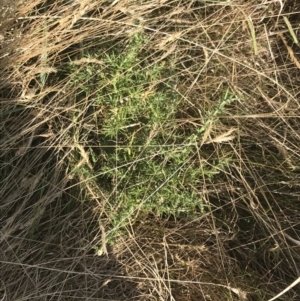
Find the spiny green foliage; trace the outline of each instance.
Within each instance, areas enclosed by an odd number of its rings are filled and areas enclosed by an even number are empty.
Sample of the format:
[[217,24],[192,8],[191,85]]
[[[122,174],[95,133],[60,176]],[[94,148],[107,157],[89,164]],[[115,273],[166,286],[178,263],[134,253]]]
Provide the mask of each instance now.
[[[73,171],[100,189],[106,189],[109,199],[106,210],[111,221],[112,237],[130,220],[139,219],[139,214],[153,213],[159,215],[171,215],[175,217],[184,214],[191,217],[205,212],[205,206],[199,189],[200,181],[205,177],[207,181],[213,181],[214,176],[224,169],[229,161],[226,157],[209,164],[205,161],[206,154],[200,151],[199,144],[206,130],[214,123],[218,122],[218,115],[223,112],[225,105],[236,99],[227,91],[216,107],[207,112],[203,124],[189,133],[182,132],[176,122],[176,114],[184,102],[179,93],[173,88],[177,80],[171,67],[172,57],[158,63],[150,61],[149,56],[145,55],[147,39],[144,35],[138,34],[132,36],[128,45],[123,50],[117,48],[103,54],[103,49],[87,56],[91,62],[96,59],[98,63],[91,63],[81,68],[71,62],[68,72],[73,74],[72,83],[77,89],[76,94],[93,98],[93,110],[100,112],[95,117],[94,123],[98,125],[97,131],[93,131],[93,141],[97,142],[101,149],[93,147],[89,149],[93,166],[93,170],[84,166]],[[76,160],[80,160],[79,154]],[[75,161],[74,166],[79,163]]]

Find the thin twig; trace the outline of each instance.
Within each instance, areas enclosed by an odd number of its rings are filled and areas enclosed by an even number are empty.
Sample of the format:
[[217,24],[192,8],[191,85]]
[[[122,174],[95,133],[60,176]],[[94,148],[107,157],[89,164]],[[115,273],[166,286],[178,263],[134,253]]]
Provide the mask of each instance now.
[[295,286],[300,283],[300,277],[297,279],[285,289],[277,295],[274,297],[268,300],[269,301],[273,301],[277,299],[281,296],[287,292]]

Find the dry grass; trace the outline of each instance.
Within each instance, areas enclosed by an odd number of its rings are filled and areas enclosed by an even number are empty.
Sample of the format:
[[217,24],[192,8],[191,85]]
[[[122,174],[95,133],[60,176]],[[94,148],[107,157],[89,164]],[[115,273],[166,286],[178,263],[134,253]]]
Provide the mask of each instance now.
[[[269,300],[299,277],[300,211],[300,174],[299,45],[295,44],[295,35],[299,37],[299,5],[296,0],[260,1],[228,1],[164,0],[134,1],[130,0],[108,1],[17,1],[15,7],[8,1],[1,0],[0,53],[1,76],[0,115],[0,227],[0,272],[2,300],[232,300]],[[205,176],[190,184],[202,199],[206,212],[195,210],[194,215],[164,216],[149,213],[128,222],[111,247],[107,241],[112,215],[107,209],[118,195],[117,187],[111,192],[93,181],[98,175],[91,160],[90,151],[100,152],[101,148],[94,139],[102,129],[96,116],[106,119],[109,113],[102,105],[93,112],[95,92],[81,96],[76,95],[78,87],[72,84],[72,78],[92,62],[99,65],[100,72],[109,73],[104,58],[113,49],[126,50],[130,37],[140,32],[148,38],[144,46],[145,58],[139,66],[142,74],[150,66],[160,64],[169,67],[177,81],[172,88],[182,99],[173,123],[154,130],[148,140],[164,130],[171,135],[181,133],[186,137],[200,127],[205,130],[195,147],[196,157],[185,163],[204,162],[208,166],[220,168],[220,172],[210,180]],[[206,122],[206,113],[216,107],[224,91],[230,91],[235,100],[224,107],[214,122]],[[294,286],[280,300],[299,300],[299,286]],[[167,76],[150,84],[143,93],[153,94],[154,87],[168,83]],[[66,76],[64,72],[70,60],[75,60],[77,71]],[[101,48],[102,58],[97,60],[85,57]],[[73,172],[83,166],[91,173],[79,175]],[[96,256],[92,246],[101,245],[103,255]],[[222,169],[216,163],[229,158],[231,162]],[[154,191],[151,183],[144,190],[149,195]]]

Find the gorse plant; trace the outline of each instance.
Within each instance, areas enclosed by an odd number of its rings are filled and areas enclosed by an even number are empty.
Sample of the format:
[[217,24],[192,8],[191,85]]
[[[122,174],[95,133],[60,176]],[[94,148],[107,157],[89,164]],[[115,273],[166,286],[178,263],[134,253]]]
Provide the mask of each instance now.
[[[199,142],[209,126],[217,121],[218,114],[222,113],[226,104],[233,101],[234,97],[227,91],[216,107],[207,113],[203,125],[196,129],[187,136],[176,123],[176,114],[184,103],[179,93],[172,88],[176,80],[168,66],[172,65],[167,61],[157,63],[150,61],[149,56],[145,56],[147,37],[141,34],[132,35],[130,42],[121,52],[119,48],[103,54],[101,49],[86,58],[87,63],[83,68],[71,62],[68,71],[73,74],[71,83],[76,89],[76,94],[90,99],[92,109],[96,112],[93,119],[98,128],[92,131],[93,140],[98,142],[99,146],[88,148],[93,168],[82,166],[74,169],[75,174],[79,175],[83,183],[89,183],[94,189],[105,190],[108,196],[106,212],[110,221],[109,241],[114,238],[119,231],[130,220],[136,220],[148,213],[178,217],[182,215],[193,217],[196,213],[204,214],[205,208],[202,196],[199,192],[199,184],[204,177],[209,181],[213,181],[214,176],[226,168],[229,158],[215,161],[214,164],[208,164],[205,159],[205,154],[200,158]],[[77,166],[82,157],[80,153],[72,157],[76,159],[71,166]]]

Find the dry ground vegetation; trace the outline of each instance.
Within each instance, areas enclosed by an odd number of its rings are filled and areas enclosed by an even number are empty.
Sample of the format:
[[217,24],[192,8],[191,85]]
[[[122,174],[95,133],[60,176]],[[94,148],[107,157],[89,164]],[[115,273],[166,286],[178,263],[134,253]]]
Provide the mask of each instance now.
[[[298,0],[210,0],[118,0],[113,1],[31,0],[1,1],[1,38],[0,181],[0,240],[0,278],[1,300],[212,300],[270,300],[300,277],[300,134],[299,129],[300,57],[299,38],[300,5]],[[277,300],[300,300],[300,286],[295,285]]]

